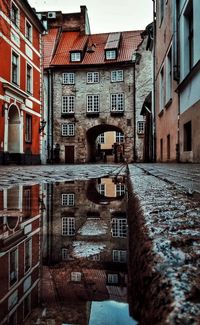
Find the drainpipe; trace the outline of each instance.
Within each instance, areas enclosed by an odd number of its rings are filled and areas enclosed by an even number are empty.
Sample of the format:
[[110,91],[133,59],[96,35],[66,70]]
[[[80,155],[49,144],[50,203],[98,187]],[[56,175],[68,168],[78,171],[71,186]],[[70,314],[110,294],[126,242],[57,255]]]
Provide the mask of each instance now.
[[137,61],[133,61],[133,79],[134,83],[133,87],[134,99],[133,103],[134,109],[133,107],[134,111],[134,145],[133,152],[134,162],[136,162],[136,157],[137,159],[136,154],[136,84],[135,86],[136,80],[136,74],[135,72],[136,64],[135,62]]
[[48,161],[49,163],[53,163],[53,91],[52,93],[53,87],[53,82],[52,72],[49,68],[48,73],[48,111],[48,132],[47,141],[48,141],[47,145],[48,151]]
[[[175,7],[176,13],[175,11],[176,17],[176,45],[177,65],[178,81],[179,83],[180,73],[180,43],[179,26],[179,17],[180,1],[178,0],[175,3]],[[180,162],[180,96],[178,91],[178,117],[177,134],[177,142],[178,140],[177,147],[177,162]]]
[[152,139],[153,137],[152,146],[152,154],[153,162],[156,162],[157,158],[156,157],[156,115],[155,98],[156,95],[155,90],[155,80],[156,70],[155,72],[156,66],[156,54],[155,50],[156,46],[156,0],[152,0],[153,2],[153,86],[152,105]]

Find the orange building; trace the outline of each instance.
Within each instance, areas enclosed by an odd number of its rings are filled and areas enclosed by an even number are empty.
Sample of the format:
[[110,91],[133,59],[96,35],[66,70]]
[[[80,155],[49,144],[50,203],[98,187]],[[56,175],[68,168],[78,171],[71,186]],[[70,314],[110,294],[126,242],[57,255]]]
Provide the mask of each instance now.
[[29,164],[33,164],[40,163],[40,135],[42,130],[41,123],[42,116],[41,105],[41,34],[43,30],[43,26],[26,0],[0,0],[0,57],[3,58],[3,64],[0,65],[0,164],[14,163]]

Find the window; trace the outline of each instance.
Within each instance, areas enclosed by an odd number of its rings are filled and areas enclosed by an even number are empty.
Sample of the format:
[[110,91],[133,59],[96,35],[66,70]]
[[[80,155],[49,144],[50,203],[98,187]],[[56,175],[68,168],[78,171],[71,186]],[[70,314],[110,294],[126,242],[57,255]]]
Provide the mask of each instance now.
[[167,137],[167,158],[169,161],[170,157],[170,134],[168,134]]
[[120,93],[121,94],[111,94],[111,112],[123,112],[124,110],[124,94]]
[[19,83],[19,58],[18,54],[17,54],[14,52],[12,52],[12,82],[18,85]]
[[74,136],[75,129],[75,125],[73,123],[69,123],[67,124],[62,124],[62,136]]
[[74,197],[75,197],[74,193],[70,193],[66,194],[62,194],[62,205],[65,206],[74,206]]
[[10,310],[17,304],[18,300],[18,290],[17,290],[13,292],[8,299],[8,310]]
[[125,194],[125,185],[123,184],[116,184],[116,196],[121,196]]
[[61,252],[62,256],[62,260],[65,261],[69,259],[68,253],[69,255],[69,250],[65,248],[62,248]]
[[18,280],[18,250],[16,249],[10,252],[9,261],[9,267],[10,265],[9,272],[9,282],[10,286],[11,286],[17,282]]
[[24,189],[24,208],[25,212],[31,212],[31,189]]
[[25,274],[31,267],[32,251],[32,240],[30,239],[27,241],[26,241],[24,245],[25,245],[24,250],[25,250],[24,257],[25,259],[24,264]]
[[27,39],[31,42],[32,42],[32,25],[26,20],[25,35]]
[[76,282],[80,282],[81,280],[81,274],[82,276],[81,272],[71,272],[71,281]]
[[80,62],[81,60],[81,53],[79,52],[72,52],[70,56],[71,58],[71,62]]
[[26,115],[26,124],[25,137],[25,141],[30,143],[32,140],[32,116],[31,116],[27,114]]
[[190,120],[189,122],[188,122],[183,126],[184,132],[184,151],[192,151],[192,124]]
[[15,4],[13,3],[12,2],[11,11],[11,20],[13,23],[14,24],[18,27],[19,27],[19,10]]
[[124,134],[120,132],[116,132],[115,139],[117,144],[118,143],[123,143],[124,141]]
[[27,68],[26,81],[26,89],[28,93],[32,93],[32,68],[31,66],[27,64]]
[[117,237],[126,238],[127,234],[127,221],[128,220],[124,219],[113,218],[112,221],[112,231],[111,229],[112,235],[113,237]]
[[25,297],[23,305],[24,309],[23,307],[24,315],[23,313],[24,319],[30,314],[31,310],[31,296],[29,293],[29,295]]
[[62,96],[62,112],[63,114],[74,113],[75,103],[75,96]]
[[71,217],[63,217],[62,220],[62,235],[67,236],[71,236],[75,235],[75,218]]
[[164,68],[162,68],[160,74],[160,111],[162,111],[164,107]]
[[103,133],[99,135],[98,138],[98,143],[103,144],[105,143],[105,134]]
[[94,113],[99,112],[99,95],[87,95],[87,112],[90,113]]
[[106,194],[106,184],[99,184],[98,187],[98,191],[100,194],[105,196]]
[[138,121],[137,124],[137,133],[140,134],[144,134],[144,121]]
[[116,82],[123,81],[123,70],[114,70],[116,71],[112,71],[111,74],[111,82]]
[[99,81],[99,72],[88,72],[87,75],[87,83],[98,83]]
[[12,325],[17,325],[18,324],[17,321],[17,312],[14,312],[9,318],[9,324]]
[[160,158],[162,162],[163,159],[163,139],[160,139]]
[[187,63],[189,67],[189,71],[188,72],[192,69],[194,62],[194,33],[193,28],[194,30],[193,23],[194,25],[193,18],[193,0],[189,1],[189,2],[185,12],[185,20],[186,18],[185,26],[185,30],[187,47],[187,51],[186,55],[188,59],[188,61]]
[[165,0],[160,0],[159,5],[160,3],[160,25],[161,25],[163,20],[164,14],[164,8],[165,2],[164,4]]
[[169,50],[167,57],[166,72],[166,105],[172,97],[172,51],[170,48],[170,52]]
[[117,58],[117,54],[116,50],[106,50],[105,52],[105,56],[106,60],[113,60]]
[[107,283],[110,284],[118,284],[119,283],[119,279],[118,274],[108,274],[107,277]]
[[71,72],[69,73],[63,73],[62,76],[63,80],[63,84],[75,84],[75,74]]
[[113,262],[124,263],[128,262],[127,261],[127,251],[125,250],[113,250]]

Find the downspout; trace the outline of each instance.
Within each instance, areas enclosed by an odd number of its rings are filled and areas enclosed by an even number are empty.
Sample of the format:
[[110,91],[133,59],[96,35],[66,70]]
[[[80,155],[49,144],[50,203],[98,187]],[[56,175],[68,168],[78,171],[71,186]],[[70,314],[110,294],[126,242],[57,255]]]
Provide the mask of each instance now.
[[156,0],[152,0],[153,2],[153,94],[152,98],[153,102],[152,109],[152,139],[153,137],[152,146],[152,154],[153,162],[156,162],[157,158],[156,151],[156,113],[155,98],[156,94],[155,89],[155,80],[156,70],[155,72],[156,66],[156,54],[155,50],[156,46]]
[[[178,81],[180,77],[180,43],[179,26],[179,8],[180,2],[181,1],[177,0],[175,6],[176,6],[175,11],[176,9],[176,31],[177,39],[176,37],[177,44],[176,42],[177,60],[177,65]],[[177,162],[180,162],[180,96],[178,91],[178,115],[177,120],[178,118],[177,124],[178,122],[177,129],[177,142],[178,140],[177,147]]]
[[136,65],[135,61],[133,61],[133,83],[134,81],[133,89],[134,97],[133,102],[134,118],[134,142],[133,155],[134,161],[135,163],[137,158],[136,155],[136,84],[135,86],[136,80],[136,75],[135,71]]
[[52,89],[53,85],[52,80],[52,72],[50,68],[48,71],[48,135],[47,139],[48,143],[47,145],[48,149],[48,163],[53,163],[53,100]]

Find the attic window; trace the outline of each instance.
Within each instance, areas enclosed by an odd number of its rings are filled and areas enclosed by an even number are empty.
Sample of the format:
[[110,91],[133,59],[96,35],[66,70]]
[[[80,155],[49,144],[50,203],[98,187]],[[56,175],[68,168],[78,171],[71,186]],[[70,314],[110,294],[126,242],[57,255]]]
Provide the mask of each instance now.
[[105,52],[105,56],[106,60],[115,60],[117,57],[117,51],[115,50],[106,50]]
[[70,56],[71,62],[80,62],[81,60],[81,52],[71,52]]

